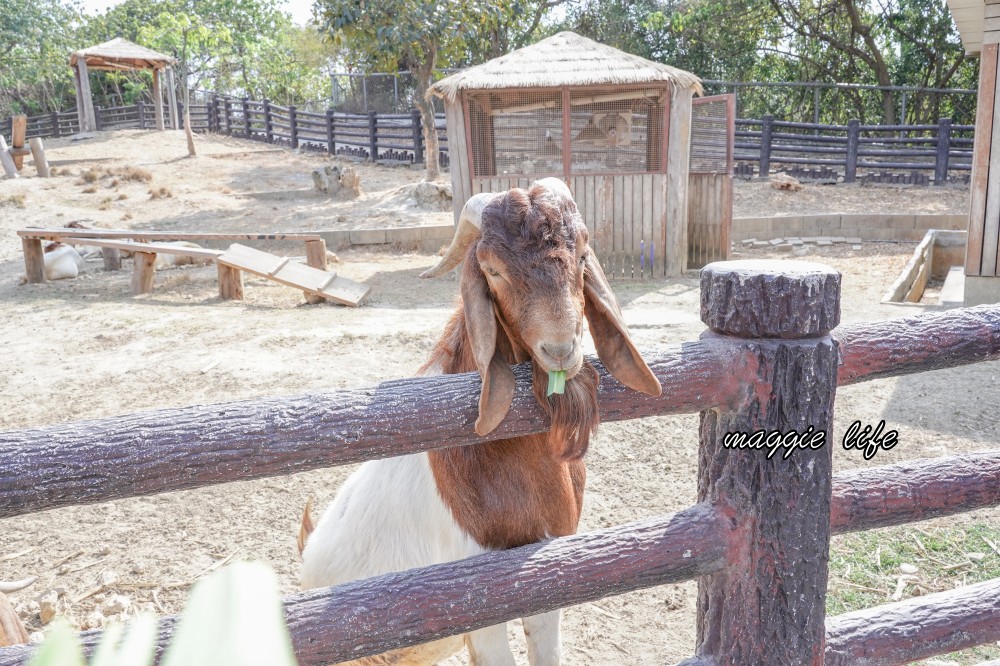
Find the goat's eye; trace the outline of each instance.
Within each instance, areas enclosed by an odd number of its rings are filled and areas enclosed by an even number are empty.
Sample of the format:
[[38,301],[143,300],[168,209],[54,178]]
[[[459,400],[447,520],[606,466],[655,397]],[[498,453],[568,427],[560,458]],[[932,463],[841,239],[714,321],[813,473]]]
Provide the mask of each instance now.
[[495,277],[499,277],[500,273],[495,269],[491,267],[487,267],[486,270],[488,274]]
[[589,255],[585,254],[580,257],[580,258],[578,262],[580,266],[584,265]]

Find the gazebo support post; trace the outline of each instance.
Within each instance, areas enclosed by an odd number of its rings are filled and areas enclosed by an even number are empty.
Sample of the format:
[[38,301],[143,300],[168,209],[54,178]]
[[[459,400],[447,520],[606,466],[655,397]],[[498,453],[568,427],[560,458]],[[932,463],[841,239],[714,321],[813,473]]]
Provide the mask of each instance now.
[[674,277],[682,275],[687,267],[688,244],[687,239],[688,194],[690,142],[679,139],[690,135],[693,91],[675,86],[670,98],[669,125],[669,140],[667,149],[666,236],[666,246],[664,256],[666,277]]
[[155,68],[152,71],[152,94],[154,106],[155,120],[155,126],[158,131],[164,131],[164,125],[163,104],[160,75],[160,70]]
[[171,120],[171,128],[175,130],[180,129],[178,109],[176,98],[176,91],[175,78],[173,68],[166,68],[167,80],[167,89],[169,105],[169,113]]
[[89,82],[89,76],[88,69],[85,58],[81,57],[77,61],[80,95],[78,102],[84,111],[81,121],[80,132],[93,131],[96,127],[95,116],[91,90]]
[[81,132],[85,131],[87,125],[86,110],[86,106],[83,100],[84,99],[80,80],[80,73],[78,68],[73,68],[75,92],[76,96],[78,120],[78,124]]

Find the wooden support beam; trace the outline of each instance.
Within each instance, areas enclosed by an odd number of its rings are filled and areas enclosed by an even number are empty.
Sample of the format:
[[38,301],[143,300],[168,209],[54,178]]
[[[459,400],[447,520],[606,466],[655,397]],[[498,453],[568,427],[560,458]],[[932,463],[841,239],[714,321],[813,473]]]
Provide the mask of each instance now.
[[217,264],[218,272],[219,292],[221,299],[234,300],[243,300],[244,294],[243,272],[236,268],[221,263]]
[[[318,240],[307,240],[305,244],[307,265],[324,271],[328,271],[327,264],[326,245],[324,240],[320,239]],[[328,299],[306,292],[304,292],[307,303],[314,304],[325,302]]]
[[152,72],[152,92],[154,108],[155,122],[156,129],[160,131],[164,131],[164,118],[163,99],[160,70],[154,68]]
[[22,244],[25,266],[26,279],[28,283],[44,283],[46,280],[44,269],[44,254],[41,241],[36,239],[22,238]]
[[23,114],[12,116],[11,153],[16,167],[19,172],[23,168],[24,152],[26,138],[27,116]]
[[135,252],[133,255],[133,261],[134,265],[131,286],[132,295],[151,293],[153,289],[155,270],[155,264],[156,254],[147,252]]
[[81,95],[79,102],[83,105],[85,123],[81,122],[80,132],[96,131],[97,127],[97,120],[94,109],[91,89],[89,81],[89,72],[84,58],[80,57],[77,61],[77,65],[79,72],[79,76]]
[[[697,656],[713,658],[720,664],[766,664],[770,666],[801,666],[822,664],[831,511],[833,410],[839,357],[838,346],[830,333],[840,320],[840,274],[820,264],[795,261],[734,261],[710,263],[701,272],[701,313],[712,334],[736,338],[748,351],[755,395],[772,399],[743,399],[731,407],[701,411],[698,500],[713,505],[729,517],[736,529],[730,540],[729,567],[699,579]],[[820,432],[821,446],[808,436],[802,447],[769,456],[767,451],[727,445],[730,433]]]
[[11,155],[5,138],[0,134],[0,163],[7,178],[18,178],[19,176],[18,170]]
[[687,267],[687,229],[691,118],[693,93],[690,89],[675,89],[672,95],[669,115],[667,156],[666,245],[664,249],[665,275],[671,277],[682,275]]
[[119,249],[110,247],[101,247],[105,271],[116,271],[121,269],[121,257]]
[[46,157],[41,137],[36,137],[29,140],[30,149],[38,176],[46,178],[50,176],[50,169]]
[[169,105],[169,115],[171,120],[170,124],[172,129],[180,129],[179,111],[176,98],[176,85],[174,72],[173,68],[166,68],[167,86],[167,94]]

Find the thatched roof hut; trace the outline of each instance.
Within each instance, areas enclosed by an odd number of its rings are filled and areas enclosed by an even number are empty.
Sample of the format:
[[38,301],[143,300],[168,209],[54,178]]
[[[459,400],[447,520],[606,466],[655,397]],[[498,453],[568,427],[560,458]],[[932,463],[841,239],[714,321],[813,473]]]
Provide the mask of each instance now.
[[537,43],[451,75],[432,86],[431,93],[453,101],[460,90],[476,89],[480,90],[547,87],[642,84],[666,81],[676,88],[689,89],[700,95],[702,91],[699,78],[691,73],[665,64],[654,62],[600,43],[572,32],[564,31]]
[[433,85],[428,93],[444,100],[456,221],[466,200],[476,193],[522,187],[543,176],[561,176],[569,185],[591,233],[592,244],[609,277],[679,275],[687,266],[687,184],[693,96],[702,94],[701,82],[694,74],[624,52],[570,32],[562,32],[537,43],[449,76]]
[[[152,50],[121,38],[117,38],[100,44],[73,52],[70,57],[69,64],[74,70],[78,113],[81,131],[88,131],[98,128],[91,96],[88,71],[92,69],[99,70],[123,71],[148,69],[152,71],[153,81],[153,96],[156,126],[159,130],[164,128],[160,74],[164,71],[172,82],[172,67],[177,63],[175,58]],[[167,91],[173,93],[173,86],[171,81]],[[177,123],[175,118],[173,122],[176,129]],[[171,109],[175,108],[175,104],[171,104]]]
[[176,64],[176,59],[171,56],[159,53],[121,38],[116,38],[109,41],[72,53],[70,57],[70,66],[76,67],[79,59],[84,59],[89,69],[110,70],[125,70],[148,69],[161,70]]

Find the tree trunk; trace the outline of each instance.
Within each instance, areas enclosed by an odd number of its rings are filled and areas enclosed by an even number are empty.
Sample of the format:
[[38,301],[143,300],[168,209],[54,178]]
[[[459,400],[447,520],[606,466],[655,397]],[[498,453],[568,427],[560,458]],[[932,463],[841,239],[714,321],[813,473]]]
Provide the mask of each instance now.
[[434,105],[426,99],[426,94],[431,84],[435,56],[433,52],[421,66],[417,67],[417,106],[421,114],[421,119],[423,126],[425,151],[426,173],[425,177],[427,181],[434,181],[440,176],[439,161],[439,143],[435,123]]

